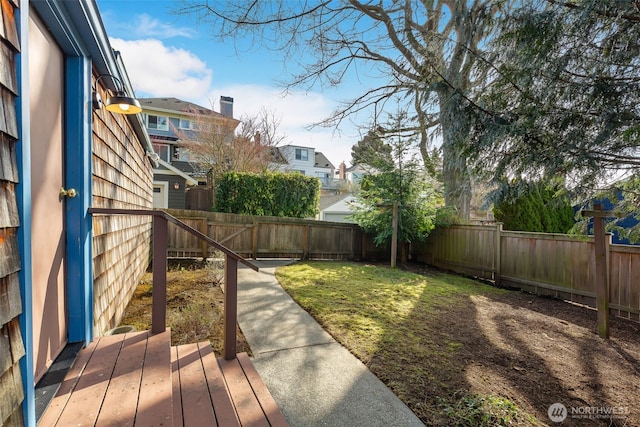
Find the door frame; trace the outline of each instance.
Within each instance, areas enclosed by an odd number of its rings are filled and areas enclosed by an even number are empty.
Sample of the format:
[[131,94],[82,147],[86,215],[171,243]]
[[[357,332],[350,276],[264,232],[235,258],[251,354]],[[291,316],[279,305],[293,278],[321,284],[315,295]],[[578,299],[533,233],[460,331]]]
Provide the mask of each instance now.
[[154,208],[168,208],[169,192],[169,183],[166,181],[153,181],[153,188],[157,187],[162,189],[163,201],[163,206],[154,206]]
[[63,26],[70,20],[54,1],[46,0],[41,2],[22,1],[20,6],[19,21],[21,49],[17,62],[20,95],[18,102],[19,139],[16,148],[17,161],[21,171],[19,183],[16,188],[20,213],[21,227],[17,230],[22,266],[19,274],[23,308],[20,318],[20,326],[26,352],[20,363],[24,392],[23,411],[25,425],[35,426],[35,403],[33,337],[32,251],[31,180],[31,166],[30,103],[27,95],[29,92],[28,35],[30,8],[36,10],[65,54],[64,125],[64,162],[74,167],[65,167],[65,188],[76,188],[79,196],[66,199],[65,214],[67,271],[68,342],[90,342],[93,338],[93,276],[92,253],[92,225],[91,216],[88,212],[92,198],[92,108],[91,97],[92,65],[91,56],[82,43],[80,34],[72,33],[73,29]]

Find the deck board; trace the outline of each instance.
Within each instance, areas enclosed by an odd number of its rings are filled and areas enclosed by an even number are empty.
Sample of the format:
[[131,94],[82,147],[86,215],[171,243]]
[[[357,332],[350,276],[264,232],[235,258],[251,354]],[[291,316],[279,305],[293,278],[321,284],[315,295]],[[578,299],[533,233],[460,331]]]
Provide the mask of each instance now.
[[215,408],[217,421],[220,426],[241,426],[236,411],[237,409],[230,398],[223,375],[211,346],[208,342],[198,344],[199,351],[202,361],[203,366],[207,379],[207,384],[212,403]]
[[123,343],[103,404],[107,408],[113,408],[109,411],[101,411],[96,424],[97,427],[112,426],[131,427],[135,418],[140,389],[142,370],[145,360],[145,355],[147,343],[147,332],[126,334]]
[[57,392],[39,421],[39,424],[45,426],[51,426],[56,424],[71,396],[80,378],[80,377],[97,346],[97,341],[93,341],[83,350],[79,353],[71,368],[67,373]]
[[94,426],[96,422],[111,377],[121,348],[124,335],[115,335],[113,336],[100,338],[95,349],[67,403],[57,423],[61,426]]
[[220,366],[227,384],[230,396],[236,406],[244,409],[238,415],[242,426],[261,427],[269,427],[269,424],[255,395],[251,387],[247,381],[243,371],[237,359],[229,360],[220,359],[218,362]]
[[271,394],[259,375],[253,364],[246,353],[241,353],[237,355],[237,360],[241,367],[248,382],[252,388],[255,395],[271,427],[288,427],[288,423]]
[[246,353],[239,354],[235,360],[229,361],[216,357],[209,342],[170,347],[170,329],[163,333],[152,335],[146,332],[100,337],[81,351],[39,423],[39,427],[60,426],[155,426],[196,427],[205,426],[284,427],[288,425]]
[[138,403],[135,425],[140,427],[161,426],[171,426],[173,417],[170,344],[170,328],[165,331],[148,337]]
[[178,348],[175,346],[171,346],[171,362],[172,382],[173,416],[173,427],[183,427],[182,403],[182,399],[180,391],[180,376],[178,358]]
[[182,400],[184,427],[196,426],[215,426],[219,425],[216,420],[207,385],[206,377],[203,370],[197,344],[186,344],[178,347],[178,362],[180,373],[179,377]]

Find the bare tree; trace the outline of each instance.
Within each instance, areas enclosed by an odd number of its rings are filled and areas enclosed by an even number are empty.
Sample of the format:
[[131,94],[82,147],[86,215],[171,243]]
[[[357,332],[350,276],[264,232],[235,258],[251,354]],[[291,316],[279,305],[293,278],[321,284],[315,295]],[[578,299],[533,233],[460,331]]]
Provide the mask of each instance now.
[[273,113],[264,109],[255,116],[244,116],[240,121],[207,112],[192,111],[195,125],[193,130],[185,131],[178,131],[180,146],[188,152],[191,163],[211,180],[214,184],[222,174],[230,171],[259,173],[271,169],[273,150],[286,137],[278,131],[279,122]]
[[446,203],[457,208],[460,216],[468,218],[471,198],[471,181],[462,147],[473,126],[467,112],[468,108],[482,108],[473,101],[486,75],[474,71],[479,58],[478,51],[493,31],[493,21],[506,2],[486,0],[401,0],[388,2],[356,0],[320,1],[297,0],[261,1],[250,0],[229,2],[198,0],[185,0],[177,13],[194,14],[201,23],[211,25],[212,31],[226,41],[253,37],[254,45],[269,49],[282,56],[284,64],[296,64],[299,71],[284,83],[288,87],[312,88],[318,85],[340,86],[351,73],[362,73],[384,79],[385,83],[372,87],[363,86],[361,93],[353,99],[347,100],[321,124],[338,126],[345,117],[374,106],[376,111],[383,111],[386,101],[402,99],[412,106],[415,114],[413,128],[419,138],[419,147],[425,163],[429,165],[434,141],[442,140],[443,176]]

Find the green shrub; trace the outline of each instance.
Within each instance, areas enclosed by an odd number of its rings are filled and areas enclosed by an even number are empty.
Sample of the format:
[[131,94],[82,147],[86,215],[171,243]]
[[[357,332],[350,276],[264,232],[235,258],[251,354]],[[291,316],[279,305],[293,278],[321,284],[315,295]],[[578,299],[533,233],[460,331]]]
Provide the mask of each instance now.
[[574,210],[563,186],[556,182],[529,182],[518,180],[510,183],[499,191],[494,205],[493,212],[496,220],[502,222],[504,230],[553,233],[567,233],[574,224]]
[[215,323],[221,318],[222,313],[214,306],[204,303],[194,303],[186,305],[177,311],[170,311],[168,317],[168,323],[172,333],[172,345],[178,345],[190,343],[194,343],[207,340]]
[[216,188],[216,203],[215,210],[220,212],[250,215],[304,218],[313,217],[317,213],[321,186],[319,179],[296,173],[269,172],[261,174],[229,172],[222,176]]

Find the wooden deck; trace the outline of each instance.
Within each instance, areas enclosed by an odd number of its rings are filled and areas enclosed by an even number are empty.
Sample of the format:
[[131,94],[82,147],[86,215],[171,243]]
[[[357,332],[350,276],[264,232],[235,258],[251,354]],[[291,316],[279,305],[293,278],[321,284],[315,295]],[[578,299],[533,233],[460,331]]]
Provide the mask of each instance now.
[[54,426],[186,426],[289,426],[246,353],[238,354],[236,359],[228,361],[215,356],[208,342],[170,347],[170,330],[154,335],[142,332],[98,338],[82,350],[38,424],[43,427]]

